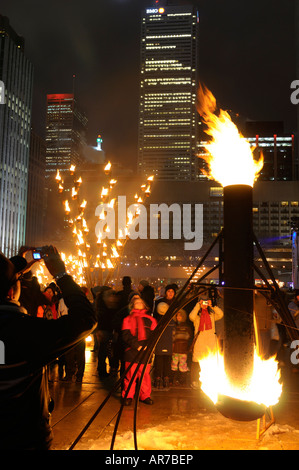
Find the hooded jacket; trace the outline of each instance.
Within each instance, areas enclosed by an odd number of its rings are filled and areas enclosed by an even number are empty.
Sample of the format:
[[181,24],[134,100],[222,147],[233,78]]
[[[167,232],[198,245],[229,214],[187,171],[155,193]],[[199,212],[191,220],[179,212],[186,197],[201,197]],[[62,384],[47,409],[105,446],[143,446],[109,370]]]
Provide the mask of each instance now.
[[68,309],[68,314],[54,321],[50,321],[25,314],[21,308],[9,302],[0,304],[0,341],[4,344],[5,356],[4,364],[0,364],[0,450],[45,450],[51,448],[52,434],[50,419],[48,381],[45,366],[67,351],[90,333],[97,326],[93,308],[79,286],[74,282],[70,276],[66,275],[57,281]]

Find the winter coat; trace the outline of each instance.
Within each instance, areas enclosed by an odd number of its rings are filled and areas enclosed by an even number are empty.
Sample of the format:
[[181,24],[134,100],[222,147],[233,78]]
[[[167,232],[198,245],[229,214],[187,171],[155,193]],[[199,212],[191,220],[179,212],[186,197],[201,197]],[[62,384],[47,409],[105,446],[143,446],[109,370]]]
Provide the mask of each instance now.
[[[155,355],[163,355],[172,356],[173,350],[173,331],[175,324],[174,318],[171,320],[162,334],[155,348]],[[155,307],[154,316],[158,323],[163,317],[172,301],[168,301],[164,298],[160,298]],[[159,314],[159,311],[163,311],[163,314]],[[160,309],[162,305],[166,308]],[[167,309],[166,303],[168,305]]]
[[98,325],[96,330],[100,330],[107,331],[112,333],[114,328],[114,319],[119,309],[118,302],[112,305],[107,305],[107,297],[113,296],[115,300],[118,300],[117,294],[111,288],[104,286],[101,291],[97,294],[96,298],[95,307],[97,318]]
[[189,349],[189,341],[191,337],[192,332],[190,326],[186,323],[188,322],[183,322],[179,323],[177,321],[173,330],[173,353],[183,354],[187,354]]
[[55,321],[58,317],[58,315],[55,303],[51,303],[53,304],[47,305],[44,304],[39,306],[38,305],[37,314],[36,316],[39,318],[45,318],[49,320],[55,319]]
[[[215,351],[217,344],[217,340],[215,332],[215,322],[219,320],[223,317],[223,311],[219,307],[215,306],[212,308],[208,306],[208,309],[210,316],[212,327],[211,329],[200,331],[199,335],[198,335],[194,345],[192,359],[193,362],[197,362],[204,358],[210,351]],[[189,319],[193,322],[194,326],[194,336],[196,335],[199,329],[201,313],[200,303],[198,302],[193,309],[189,315]]]
[[45,366],[77,344],[92,331],[96,325],[96,320],[92,306],[78,285],[74,282],[70,276],[66,275],[57,281],[68,309],[68,314],[54,321],[50,321],[24,314],[20,308],[14,304],[8,302],[0,305],[0,340],[5,346],[5,364],[0,366],[0,450],[33,450],[50,449],[52,434],[50,419],[48,382]]
[[[145,345],[152,335],[154,329],[156,328],[157,324],[156,320],[152,316],[147,313],[147,310],[132,310],[129,315],[124,318],[122,326],[122,338],[125,345],[125,351],[124,358],[125,362],[140,362],[142,354],[136,359],[138,352],[138,348],[139,348]],[[142,363],[146,362],[142,359]]]

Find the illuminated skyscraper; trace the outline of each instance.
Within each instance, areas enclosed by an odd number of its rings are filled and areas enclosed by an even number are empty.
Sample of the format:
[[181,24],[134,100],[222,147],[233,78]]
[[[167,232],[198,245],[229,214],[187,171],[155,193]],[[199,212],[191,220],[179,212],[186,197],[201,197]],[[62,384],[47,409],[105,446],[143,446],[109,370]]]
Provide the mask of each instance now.
[[83,156],[84,146],[86,142],[87,118],[79,108],[73,94],[51,94],[47,96],[47,113],[46,136],[46,174],[48,175],[57,170],[68,170],[72,164],[78,166],[83,160]]
[[10,25],[8,18],[0,16],[0,79],[5,89],[4,103],[1,99],[0,110],[0,249],[5,255],[10,256],[16,254],[21,245],[25,245],[26,212],[30,137],[33,78],[33,66],[24,54],[24,39],[17,35]]
[[42,240],[45,197],[45,145],[44,138],[40,137],[31,129],[30,153],[28,173],[28,185],[27,206],[26,229],[26,246],[40,246],[40,241]]
[[269,122],[249,121],[246,124],[245,133],[244,135],[254,149],[254,154],[257,160],[263,155],[264,164],[258,179],[260,181],[286,181],[297,180],[297,163],[295,157],[295,136],[291,134],[285,134],[284,129],[283,122],[277,122],[273,121]]
[[195,6],[160,6],[156,8],[149,8],[144,11],[142,18],[141,51],[140,115],[139,120],[139,148],[138,171],[146,175],[154,174],[157,180],[195,180],[197,172],[197,159],[196,155],[198,142],[199,120],[196,108],[196,93],[198,82],[198,46],[199,16]]

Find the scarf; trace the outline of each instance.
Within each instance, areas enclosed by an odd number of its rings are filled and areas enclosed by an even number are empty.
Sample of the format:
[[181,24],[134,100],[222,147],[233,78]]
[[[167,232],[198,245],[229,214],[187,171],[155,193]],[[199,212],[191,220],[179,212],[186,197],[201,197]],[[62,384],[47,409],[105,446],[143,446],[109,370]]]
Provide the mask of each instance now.
[[200,317],[199,331],[202,331],[212,329],[212,323],[210,315],[208,311],[208,309],[202,309]]
[[141,341],[147,339],[146,337],[146,333],[142,316],[147,313],[146,309],[141,310],[137,310],[133,309],[130,314],[130,331],[133,336],[137,336],[138,333],[138,341]]

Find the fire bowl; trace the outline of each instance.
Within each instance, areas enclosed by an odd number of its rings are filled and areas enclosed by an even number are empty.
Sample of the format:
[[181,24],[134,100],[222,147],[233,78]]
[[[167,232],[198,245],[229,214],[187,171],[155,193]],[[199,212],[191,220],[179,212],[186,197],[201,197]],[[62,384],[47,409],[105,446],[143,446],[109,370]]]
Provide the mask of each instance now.
[[262,417],[265,413],[266,409],[266,405],[260,405],[254,402],[245,401],[233,398],[223,395],[218,395],[218,400],[215,406],[218,411],[225,417],[233,420],[240,421],[251,421],[256,420]]

